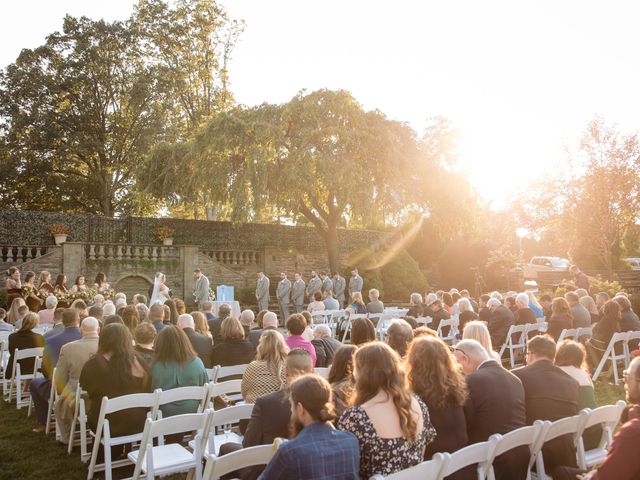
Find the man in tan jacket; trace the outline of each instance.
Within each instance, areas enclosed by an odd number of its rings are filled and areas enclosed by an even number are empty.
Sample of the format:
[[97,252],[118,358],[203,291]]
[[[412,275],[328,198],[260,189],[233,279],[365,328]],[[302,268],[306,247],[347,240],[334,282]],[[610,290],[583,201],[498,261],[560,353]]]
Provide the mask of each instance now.
[[84,364],[97,352],[99,327],[98,320],[93,317],[87,317],[82,321],[80,330],[82,338],[64,345],[61,350],[56,368],[55,383],[59,397],[55,406],[56,419],[61,438],[61,442],[67,444],[74,412],[76,391],[80,375]]

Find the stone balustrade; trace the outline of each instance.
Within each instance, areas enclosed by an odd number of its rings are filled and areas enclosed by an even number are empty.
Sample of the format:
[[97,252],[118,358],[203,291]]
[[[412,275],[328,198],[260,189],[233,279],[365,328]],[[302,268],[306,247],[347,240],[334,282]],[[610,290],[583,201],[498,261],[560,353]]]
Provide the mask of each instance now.
[[21,264],[38,258],[44,255],[52,248],[47,246],[23,245],[0,245],[0,259],[3,263],[16,264]]
[[255,251],[225,250],[204,250],[204,253],[217,262],[224,265],[256,265],[259,261],[259,253]]
[[85,252],[87,260],[113,260],[117,261],[130,260],[161,260],[178,259],[180,256],[179,247],[149,244],[144,245],[97,243],[85,244]]

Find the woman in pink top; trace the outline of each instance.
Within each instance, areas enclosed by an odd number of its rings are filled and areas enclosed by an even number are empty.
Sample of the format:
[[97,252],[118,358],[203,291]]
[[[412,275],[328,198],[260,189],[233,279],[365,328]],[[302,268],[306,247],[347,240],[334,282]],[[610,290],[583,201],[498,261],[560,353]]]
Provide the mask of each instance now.
[[316,364],[316,354],[315,347],[308,341],[303,338],[302,335],[307,324],[305,318],[300,314],[293,314],[287,319],[286,324],[288,335],[285,341],[290,350],[297,348],[301,348],[307,350],[311,355],[314,368]]

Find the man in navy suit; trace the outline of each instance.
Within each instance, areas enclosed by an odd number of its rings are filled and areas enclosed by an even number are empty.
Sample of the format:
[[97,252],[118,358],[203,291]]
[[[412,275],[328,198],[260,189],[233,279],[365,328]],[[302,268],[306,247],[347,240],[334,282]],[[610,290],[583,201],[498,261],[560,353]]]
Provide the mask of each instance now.
[[37,378],[32,380],[29,386],[30,391],[35,407],[36,422],[37,424],[33,432],[41,432],[45,429],[51,385],[51,379],[53,371],[57,363],[60,353],[62,347],[66,344],[80,339],[81,335],[79,327],[80,318],[79,313],[76,309],[65,309],[62,315],[62,321],[64,328],[61,332],[46,339],[44,350],[43,359],[42,370],[44,377]]

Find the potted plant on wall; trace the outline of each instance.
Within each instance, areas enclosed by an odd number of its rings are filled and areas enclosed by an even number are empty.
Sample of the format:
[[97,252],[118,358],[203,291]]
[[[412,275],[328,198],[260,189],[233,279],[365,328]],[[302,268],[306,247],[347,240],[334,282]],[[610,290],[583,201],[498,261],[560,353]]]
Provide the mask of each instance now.
[[155,235],[158,240],[162,241],[163,245],[168,246],[173,245],[173,239],[174,231],[172,228],[165,226],[155,229]]
[[49,229],[50,234],[52,234],[54,238],[56,245],[61,245],[66,242],[67,238],[70,233],[70,229],[69,225],[65,224],[52,224]]

